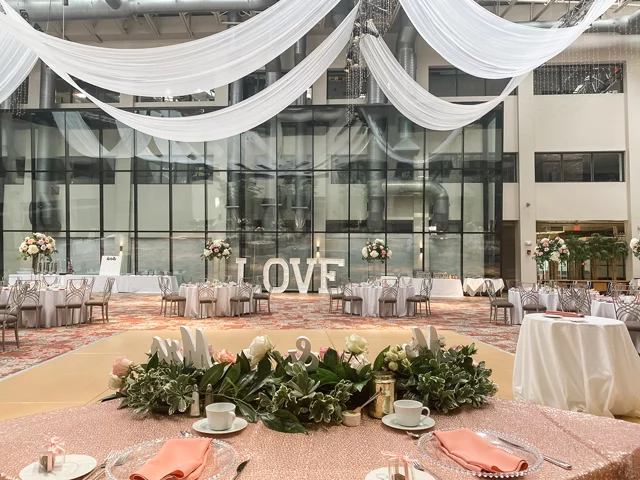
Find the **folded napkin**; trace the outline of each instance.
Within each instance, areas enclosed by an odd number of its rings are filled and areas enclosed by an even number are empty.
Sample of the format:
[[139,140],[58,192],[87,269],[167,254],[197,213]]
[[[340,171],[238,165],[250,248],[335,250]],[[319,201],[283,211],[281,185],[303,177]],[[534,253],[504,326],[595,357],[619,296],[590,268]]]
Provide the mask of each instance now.
[[522,471],[528,468],[527,462],[518,457],[510,454],[486,441],[474,432],[468,429],[458,429],[447,431],[436,431],[434,434],[445,454],[451,458],[466,469],[477,472],[494,472],[501,473]]
[[546,314],[551,315],[559,315],[563,317],[572,318],[584,318],[585,316],[584,314],[571,312],[569,312],[548,310],[547,309]]
[[192,480],[197,480],[206,465],[212,440],[205,438],[185,438],[183,439],[173,439],[166,441],[157,454],[130,476],[130,480],[164,480],[173,477],[177,479]]

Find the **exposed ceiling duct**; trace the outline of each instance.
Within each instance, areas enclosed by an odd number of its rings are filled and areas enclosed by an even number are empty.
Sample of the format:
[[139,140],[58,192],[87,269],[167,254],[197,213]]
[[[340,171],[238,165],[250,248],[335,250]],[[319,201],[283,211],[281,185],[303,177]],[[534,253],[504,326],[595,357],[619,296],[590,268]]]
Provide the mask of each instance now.
[[[617,33],[623,35],[636,35],[640,33],[640,9],[633,14],[614,19],[598,20],[594,21],[589,29],[584,33]],[[551,28],[557,23],[553,21],[536,22],[521,22],[522,24],[540,28]]]
[[234,10],[238,11],[263,10],[274,4],[277,0],[115,0],[69,0],[69,6],[63,6],[63,1],[39,0],[6,0],[9,5],[24,16],[28,16],[28,21],[33,22],[52,21],[71,20],[107,19],[127,18],[135,15],[154,14],[205,13],[215,11],[223,11]]

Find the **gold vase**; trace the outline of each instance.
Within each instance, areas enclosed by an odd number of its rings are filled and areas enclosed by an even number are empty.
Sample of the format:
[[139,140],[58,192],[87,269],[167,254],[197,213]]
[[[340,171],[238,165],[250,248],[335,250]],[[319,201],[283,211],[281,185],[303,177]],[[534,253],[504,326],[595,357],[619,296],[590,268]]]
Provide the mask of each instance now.
[[381,391],[381,394],[370,405],[369,410],[369,414],[371,417],[379,419],[388,414],[394,413],[394,409],[393,404],[395,400],[395,378],[393,373],[389,372],[374,372],[372,376],[372,394]]

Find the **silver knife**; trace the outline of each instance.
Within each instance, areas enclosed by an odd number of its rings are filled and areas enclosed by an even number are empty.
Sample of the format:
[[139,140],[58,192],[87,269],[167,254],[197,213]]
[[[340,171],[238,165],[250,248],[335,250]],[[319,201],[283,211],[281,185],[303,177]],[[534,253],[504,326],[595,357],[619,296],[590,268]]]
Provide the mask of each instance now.
[[[566,470],[571,470],[573,466],[561,460],[542,454],[542,458],[549,463],[553,464],[557,466]],[[520,445],[516,444],[501,437],[497,437],[500,441],[515,448],[521,449],[526,451],[526,449]]]
[[232,480],[236,480],[242,472],[246,466],[249,462],[249,460],[246,460],[238,465],[236,472],[232,479]]

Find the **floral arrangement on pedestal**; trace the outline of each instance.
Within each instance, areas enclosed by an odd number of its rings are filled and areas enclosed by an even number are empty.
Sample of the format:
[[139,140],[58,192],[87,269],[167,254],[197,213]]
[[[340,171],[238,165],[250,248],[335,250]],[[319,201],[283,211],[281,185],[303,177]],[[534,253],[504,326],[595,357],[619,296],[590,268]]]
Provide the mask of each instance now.
[[555,238],[551,239],[545,237],[539,240],[536,245],[534,259],[539,265],[543,265],[546,262],[553,262],[558,263],[566,261],[569,259],[570,253],[563,239],[556,236]]
[[19,257],[25,260],[31,259],[34,270],[36,269],[37,261],[40,255],[50,257],[53,253],[57,253],[56,244],[53,238],[42,233],[32,233],[24,239],[18,249]]
[[198,391],[202,403],[207,392],[215,402],[233,402],[248,421],[255,422],[259,419],[268,427],[277,431],[291,433],[306,433],[309,426],[318,423],[341,422],[345,411],[363,404],[370,395],[368,387],[374,370],[389,370],[396,375],[397,389],[404,398],[417,399],[434,410],[446,412],[468,405],[480,408],[497,390],[497,385],[490,381],[491,370],[485,368],[483,361],[475,365],[470,357],[476,353],[475,345],[444,350],[442,345],[434,352],[413,343],[406,346],[388,347],[378,355],[373,365],[367,361],[368,342],[357,334],[346,337],[346,347],[341,354],[330,348],[320,348],[316,369],[309,371],[304,357],[285,357],[277,351],[268,336],[255,337],[249,348],[235,355],[227,351],[210,351],[213,366],[209,368],[195,368],[180,362],[159,360],[158,354],[150,354],[147,364],[137,365],[122,357],[116,359],[109,380],[109,387],[117,391],[115,397],[123,399],[120,408],[133,408],[136,413],[161,412],[170,414],[186,412],[194,402],[194,391]]
[[232,254],[232,249],[230,246],[230,244],[219,239],[217,239],[206,243],[202,258],[212,261],[214,259],[229,259]]
[[638,259],[640,259],[640,246],[639,244],[640,242],[638,238],[634,238],[630,241],[629,245],[634,256]]
[[375,239],[373,242],[367,241],[365,245],[362,249],[362,259],[370,263],[377,261],[384,263],[392,257],[392,250],[385,244],[384,240],[380,239]]

